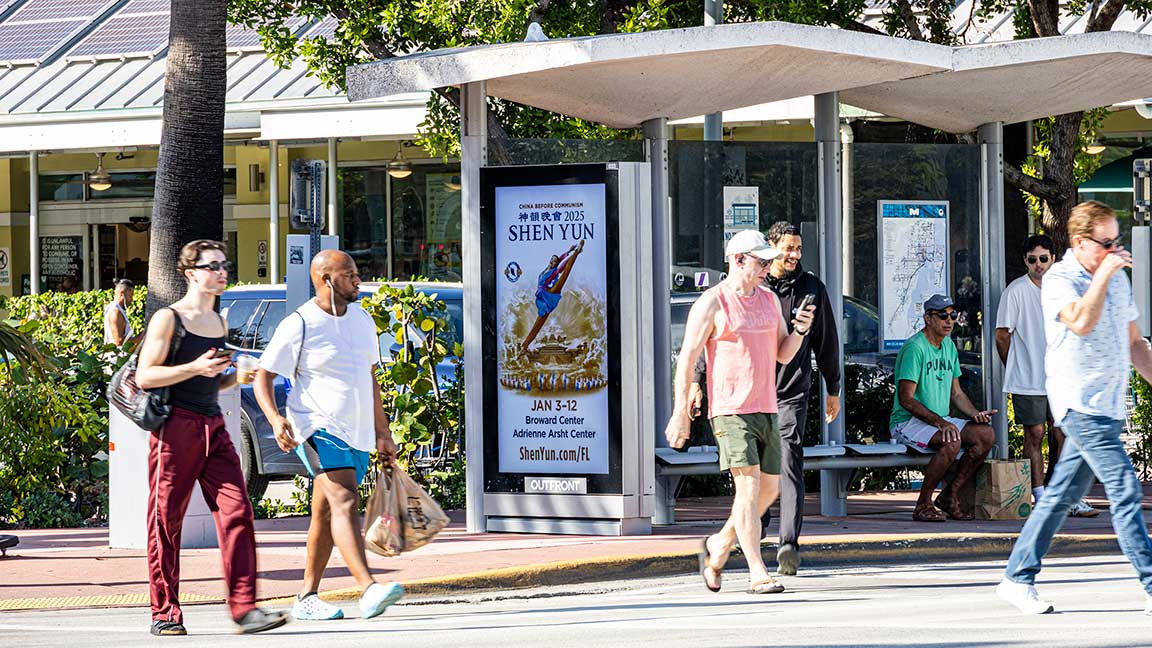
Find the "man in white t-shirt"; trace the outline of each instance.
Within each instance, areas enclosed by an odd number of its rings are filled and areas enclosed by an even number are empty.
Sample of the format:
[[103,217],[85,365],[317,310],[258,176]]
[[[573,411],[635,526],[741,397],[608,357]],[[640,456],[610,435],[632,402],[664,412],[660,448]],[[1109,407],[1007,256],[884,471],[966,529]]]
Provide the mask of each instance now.
[[[996,342],[998,354],[1005,365],[1003,391],[1011,396],[1016,423],[1024,428],[1024,455],[1030,460],[1032,490],[1035,502],[1039,501],[1044,491],[1044,485],[1050,479],[1065,438],[1063,432],[1054,424],[1046,393],[1045,355],[1046,345],[1041,297],[1042,278],[1055,260],[1052,240],[1047,235],[1033,235],[1026,238],[1022,247],[1022,255],[1028,272],[1011,283],[1003,291],[996,319]],[[1095,517],[1099,512],[1082,500],[1069,511],[1070,516]],[[1046,474],[1042,447],[1047,427],[1049,443],[1049,466]]]
[[[272,428],[283,451],[295,451],[313,478],[312,510],[303,587],[295,600],[292,613],[297,620],[326,620],[343,618],[343,610],[318,598],[319,584],[334,544],[363,593],[359,602],[363,618],[378,616],[404,595],[399,583],[377,584],[368,568],[360,526],[358,486],[368,470],[371,449],[377,449],[385,466],[392,463],[396,452],[375,375],[379,361],[377,332],[373,319],[358,305],[360,277],[353,259],[343,251],[324,250],[313,259],[309,271],[317,295],[281,321],[261,358],[261,369],[254,385],[257,399]],[[278,413],[273,394],[273,380],[276,374],[292,379],[286,418]]]

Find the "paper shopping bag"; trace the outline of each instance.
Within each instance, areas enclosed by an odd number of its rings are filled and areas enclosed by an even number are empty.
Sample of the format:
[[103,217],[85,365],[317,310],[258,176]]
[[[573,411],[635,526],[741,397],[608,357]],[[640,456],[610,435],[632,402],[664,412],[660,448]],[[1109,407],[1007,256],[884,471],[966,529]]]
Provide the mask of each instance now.
[[368,501],[365,516],[365,548],[379,555],[389,557],[400,554],[404,549],[404,541],[401,520],[396,516],[400,507],[398,491],[389,470],[381,470],[375,488]]
[[1030,461],[1025,460],[987,460],[978,472],[975,481],[975,513],[977,518],[992,520],[1017,520],[1026,518],[1031,512],[1031,490]]
[[394,466],[391,470],[399,508],[397,512],[402,529],[404,551],[411,551],[428,543],[449,523],[449,518],[435,500],[405,472]]

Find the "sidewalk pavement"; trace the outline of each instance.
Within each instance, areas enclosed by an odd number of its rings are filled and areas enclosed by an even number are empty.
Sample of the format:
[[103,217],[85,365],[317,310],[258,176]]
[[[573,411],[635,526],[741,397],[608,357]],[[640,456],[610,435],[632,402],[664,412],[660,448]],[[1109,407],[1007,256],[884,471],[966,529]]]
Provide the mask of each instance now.
[[[611,537],[510,534],[467,534],[461,512],[452,512],[453,522],[431,545],[392,559],[369,554],[370,565],[379,580],[399,580],[413,596],[442,596],[457,593],[612,580],[696,572],[696,550],[701,537],[716,530],[727,513],[730,498],[679,499],[676,526],[656,527],[652,536]],[[847,518],[819,517],[818,495],[809,496],[804,526],[801,576],[805,567],[901,562],[1005,559],[1023,521],[990,521],[919,523],[910,518],[916,495],[910,492],[850,494]],[[148,605],[145,551],[108,549],[108,529],[19,530],[20,544],[0,560],[0,610]],[[297,593],[303,574],[307,517],[257,521],[259,579],[258,596],[275,604]],[[1119,554],[1102,491],[1098,485],[1089,500],[1101,511],[1097,518],[1069,518],[1053,547],[1053,555]],[[219,553],[215,548],[182,551],[181,600],[186,603],[219,602],[223,597]],[[328,599],[352,599],[359,595],[338,551],[334,553],[321,590]],[[772,521],[763,550],[770,566],[774,565],[776,521]],[[735,554],[729,568],[738,568],[741,562]],[[1146,484],[1145,510],[1152,508]]]

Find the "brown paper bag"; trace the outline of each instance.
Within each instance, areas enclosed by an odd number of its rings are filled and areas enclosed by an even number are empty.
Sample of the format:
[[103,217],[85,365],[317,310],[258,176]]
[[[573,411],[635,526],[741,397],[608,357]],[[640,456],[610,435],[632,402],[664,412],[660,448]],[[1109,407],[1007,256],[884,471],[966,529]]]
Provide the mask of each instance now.
[[978,519],[999,520],[1017,520],[1026,518],[1031,513],[1031,481],[1029,459],[1021,460],[987,460],[977,473],[975,480],[975,514]]
[[397,500],[398,505],[397,514],[400,520],[403,534],[403,551],[411,551],[425,545],[449,523],[449,518],[435,500],[405,472],[397,467],[391,469],[394,488],[398,495]]
[[404,549],[404,540],[401,522],[397,515],[399,508],[399,496],[388,470],[381,470],[375,488],[369,498],[365,514],[365,548],[379,555],[389,557],[400,554]]

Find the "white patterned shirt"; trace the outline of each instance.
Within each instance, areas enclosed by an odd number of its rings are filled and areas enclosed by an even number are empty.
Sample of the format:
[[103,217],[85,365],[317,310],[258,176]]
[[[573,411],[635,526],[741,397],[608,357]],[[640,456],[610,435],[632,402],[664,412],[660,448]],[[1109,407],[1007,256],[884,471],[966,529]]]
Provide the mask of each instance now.
[[1041,293],[1047,343],[1045,359],[1047,393],[1054,419],[1059,425],[1070,409],[1088,415],[1102,416],[1121,421],[1125,419],[1125,395],[1128,388],[1131,365],[1129,334],[1130,323],[1138,317],[1130,282],[1125,272],[1117,271],[1109,282],[1102,314],[1096,326],[1085,336],[1074,334],[1059,318],[1059,312],[1066,306],[1081,299],[1089,289],[1092,278],[1069,249],[1060,262],[1055,264],[1044,276]]

